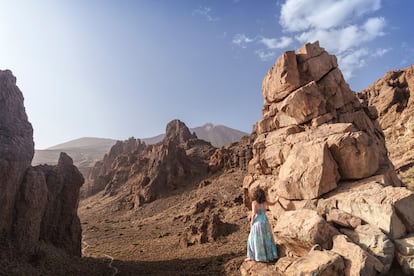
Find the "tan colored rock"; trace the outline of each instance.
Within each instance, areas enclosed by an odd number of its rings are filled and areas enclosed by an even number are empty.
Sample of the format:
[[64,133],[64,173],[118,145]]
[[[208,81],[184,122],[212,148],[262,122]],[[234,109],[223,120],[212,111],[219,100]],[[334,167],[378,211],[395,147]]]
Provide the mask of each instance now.
[[339,171],[342,179],[360,179],[372,176],[379,168],[379,150],[373,139],[366,134],[368,133],[361,131],[356,132],[350,132],[345,134],[329,136],[328,140],[329,148],[338,165]]
[[364,225],[357,226],[354,230],[346,229],[339,230],[348,237],[355,243],[382,262],[384,266],[383,270],[379,272],[383,274],[387,273],[390,269],[394,258],[395,247],[393,243],[382,231],[375,227],[369,224]]
[[296,55],[294,51],[287,51],[279,57],[272,69],[268,72],[263,81],[262,86],[262,90],[263,96],[267,102],[271,102],[280,101],[288,95],[294,90],[299,87],[300,83],[298,70],[297,68]]
[[354,100],[355,96],[354,92],[352,92],[348,85],[344,80],[341,72],[337,67],[328,74],[321,79],[318,83],[322,93],[327,100],[327,106],[326,104],[327,111],[331,112],[334,110],[339,109],[346,105],[350,103]]
[[381,78],[359,93],[358,96],[366,106],[375,106],[378,111],[378,120],[380,125],[384,132],[388,150],[390,154],[389,156],[404,184],[412,189],[414,188],[414,182],[412,178],[414,170],[414,142],[413,144],[414,134],[413,115],[414,109],[414,66],[412,65],[401,70],[396,70],[388,72]]
[[299,258],[290,265],[284,274],[287,275],[317,275],[322,276],[340,275],[344,275],[344,271],[345,265],[343,260],[341,256],[333,252],[325,250],[321,251],[316,250],[312,250],[304,256]]
[[268,263],[249,261],[244,261],[240,267],[240,271],[242,276],[273,276],[284,275],[277,272],[274,264]]
[[321,206],[334,206],[338,209],[361,219],[379,228],[392,238],[399,238],[404,236],[407,230],[412,228],[414,224],[413,215],[409,206],[413,206],[414,202],[414,194],[410,191],[404,188],[394,187],[389,186],[385,187],[375,182],[366,182],[362,181],[339,185],[335,191],[326,195],[324,200],[318,201],[318,210],[327,209]]
[[308,84],[299,88],[293,92],[278,105],[278,112],[275,117],[278,127],[283,127],[291,125],[297,125],[308,122],[314,118],[315,118],[326,113],[325,104],[326,106],[326,101],[320,91],[318,84],[314,80]]
[[345,264],[345,275],[377,275],[377,273],[383,271],[383,264],[377,259],[365,251],[359,246],[350,241],[351,240],[344,235],[338,235],[333,238],[333,244],[332,251],[340,255],[344,258]]
[[333,69],[338,67],[337,61],[335,56],[328,54],[324,49],[319,46],[319,41],[312,43],[308,43],[304,45],[297,51],[298,69],[300,73],[300,79],[302,85],[309,83],[311,81],[318,81]]
[[394,240],[395,246],[397,251],[401,254],[406,256],[413,255],[414,255],[414,234],[411,234],[406,237],[399,239]]
[[304,256],[314,245],[318,244],[325,249],[330,249],[332,245],[332,237],[340,233],[336,229],[325,221],[322,217],[318,215],[316,211],[303,209],[304,210],[290,211],[286,212],[280,216],[274,229],[276,237],[276,243],[288,248],[291,253],[295,256]]
[[357,226],[361,225],[361,219],[353,216],[352,215],[345,212],[343,212],[337,209],[331,209],[326,216],[327,223],[328,222],[333,222],[338,225],[345,227],[356,228]]
[[334,161],[326,144],[303,144],[294,147],[290,152],[287,159],[280,168],[279,177],[279,182],[275,184],[278,194],[287,199],[313,199],[336,188],[336,183],[339,178],[336,162]]

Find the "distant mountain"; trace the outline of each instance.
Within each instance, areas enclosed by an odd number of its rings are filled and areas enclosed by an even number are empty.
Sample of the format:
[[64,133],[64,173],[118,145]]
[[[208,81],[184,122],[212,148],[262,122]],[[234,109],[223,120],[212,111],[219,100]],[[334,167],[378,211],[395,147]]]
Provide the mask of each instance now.
[[36,150],[32,161],[32,165],[46,164],[53,165],[57,164],[60,152],[66,152],[73,159],[74,163],[79,169],[83,175],[86,175],[90,167],[92,167],[95,163],[103,158],[104,154],[108,152],[111,147],[116,143],[116,140],[110,139],[98,138],[84,137],[86,138],[81,138],[57,145],[44,150]]
[[[238,141],[244,136],[249,134],[235,129],[234,129],[221,125],[215,125],[211,123],[208,123],[200,127],[190,128],[190,132],[195,132],[198,138],[209,142],[216,147],[220,147],[229,145],[234,142]],[[154,144],[160,142],[164,138],[165,134],[161,134],[154,137],[141,139],[147,144]]]
[[[56,165],[61,151],[65,152],[74,159],[74,164],[78,167],[83,174],[86,175],[89,168],[93,167],[96,162],[103,159],[104,155],[109,152],[110,148],[115,144],[117,140],[111,139],[87,137],[84,137],[53,146],[44,150],[35,150],[35,154],[32,163],[34,165],[45,164]],[[198,138],[210,142],[213,146],[218,147],[225,146],[240,140],[241,137],[247,135],[247,133],[221,125],[215,125],[208,123],[202,126],[190,129],[191,132],[195,132]],[[155,144],[159,142],[164,138],[165,134],[161,134],[153,137],[141,139],[147,144]]]
[[100,138],[88,137],[84,137],[60,144],[51,147],[46,150],[76,149],[84,149],[100,151],[100,150],[109,148],[113,145],[114,145],[117,140],[112,139]]

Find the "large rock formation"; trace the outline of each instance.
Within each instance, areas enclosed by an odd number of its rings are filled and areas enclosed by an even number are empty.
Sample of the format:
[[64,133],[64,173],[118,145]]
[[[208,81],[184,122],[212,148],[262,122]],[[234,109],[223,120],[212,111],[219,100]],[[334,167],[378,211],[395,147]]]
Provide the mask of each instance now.
[[208,176],[233,169],[239,169],[247,172],[248,163],[252,157],[252,143],[254,135],[243,137],[240,142],[236,142],[226,147],[215,148],[208,142],[198,139],[195,133],[191,133],[185,124],[178,120],[173,120],[167,124],[165,137],[162,141],[154,145],[147,145],[139,139],[131,138],[125,141],[118,141],[105,156],[103,160],[97,163],[89,175],[87,181],[87,187],[88,195],[92,195],[104,190],[104,195],[116,195],[122,198],[122,204],[121,208],[132,209],[167,195],[175,190],[187,187],[189,185],[195,186]]
[[[336,271],[345,265],[345,275],[374,275],[378,273],[387,273],[394,257],[393,241],[404,238],[413,231],[414,218],[409,210],[414,203],[414,194],[402,186],[388,157],[384,134],[377,120],[375,109],[362,103],[345,82],[337,64],[336,57],[329,54],[316,42],[302,46],[297,52],[289,51],[283,54],[264,78],[262,89],[264,100],[261,119],[256,125],[257,137],[253,145],[253,158],[250,162],[248,174],[244,179],[245,199],[247,206],[254,190],[258,187],[264,188],[270,201],[277,195],[281,197],[280,204],[271,208],[271,215],[277,222],[274,229],[281,255],[285,257],[276,262],[275,270],[292,276],[306,264],[306,271],[313,275],[327,275],[321,270]],[[326,263],[312,263],[315,247],[319,247],[326,256]],[[383,241],[386,245],[373,248],[366,240]],[[410,258],[400,258],[404,264],[410,263]],[[357,227],[369,227],[372,231],[363,231]]]
[[10,71],[0,71],[0,191],[0,206],[0,245],[1,249],[0,258],[5,259],[15,254],[24,258],[31,258],[33,254],[39,255],[41,242],[64,249],[69,255],[81,256],[81,229],[77,211],[79,190],[84,178],[73,164],[72,159],[62,152],[57,166],[40,166],[34,167],[30,166],[34,151],[33,134],[32,126],[28,121],[23,104],[23,96],[16,84],[16,80]]
[[90,195],[104,189],[106,194],[114,195],[127,190],[124,201],[128,208],[134,208],[168,194],[173,190],[183,187],[191,182],[197,182],[208,173],[208,164],[211,156],[215,149],[210,143],[200,140],[179,120],[173,120],[166,126],[166,135],[162,142],[154,145],[147,145],[138,139],[131,138],[124,142],[119,141],[115,144],[101,162],[97,163],[89,176],[88,184]]
[[358,94],[363,103],[368,106],[373,106],[377,109],[378,119],[381,126],[384,131],[387,147],[390,153],[390,158],[393,162],[399,175],[403,181],[410,189],[414,189],[414,180],[412,177],[414,170],[414,153],[413,149],[414,133],[414,119],[412,115],[414,111],[414,66],[412,65],[402,70],[397,70],[388,72],[380,79]]

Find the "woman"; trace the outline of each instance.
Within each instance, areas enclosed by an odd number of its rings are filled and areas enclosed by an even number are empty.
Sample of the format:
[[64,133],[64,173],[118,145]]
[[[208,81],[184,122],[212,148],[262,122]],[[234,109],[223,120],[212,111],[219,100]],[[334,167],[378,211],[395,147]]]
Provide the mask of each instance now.
[[264,190],[258,187],[254,194],[254,200],[252,204],[251,228],[247,244],[247,256],[246,260],[251,260],[263,262],[275,261],[278,257],[277,248],[275,244],[273,235],[270,224],[267,218],[265,213],[268,206],[273,206],[278,202],[279,198],[278,196],[275,202],[271,202],[267,201]]

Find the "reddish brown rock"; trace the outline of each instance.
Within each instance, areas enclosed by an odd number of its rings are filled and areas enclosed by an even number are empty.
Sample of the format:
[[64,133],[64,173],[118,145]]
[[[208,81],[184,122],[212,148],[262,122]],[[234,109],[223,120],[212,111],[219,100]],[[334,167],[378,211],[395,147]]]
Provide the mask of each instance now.
[[222,147],[216,150],[210,158],[209,165],[209,170],[211,173],[215,173],[221,170],[228,171],[232,169],[237,169],[239,168],[245,171],[247,171],[249,161],[251,160],[253,155],[252,150],[252,145],[255,138],[255,134],[254,133],[249,136],[242,137],[240,141],[232,144],[226,147]]
[[40,249],[40,243],[44,243],[52,248],[59,247],[68,254],[76,256],[81,256],[81,229],[77,211],[79,196],[79,189],[83,182],[83,178],[73,163],[71,158],[65,154],[61,154],[58,165],[54,166],[46,166],[30,167],[34,152],[33,133],[32,127],[27,118],[23,104],[23,98],[22,94],[16,85],[16,80],[10,71],[0,71],[0,186],[1,190],[0,197],[0,244],[7,244],[8,250],[2,252],[1,260],[18,256],[23,260],[27,260],[35,254],[41,255]]
[[154,145],[146,145],[139,140],[132,138],[124,142],[118,142],[104,158],[102,162],[96,164],[88,178],[88,185],[92,194],[104,189],[105,193],[113,196],[122,193],[124,204],[120,207],[125,209],[137,208],[143,204],[164,196],[174,190],[182,188],[190,184],[196,185],[197,180],[208,174],[210,158],[215,150],[210,143],[197,139],[181,121],[173,120],[166,126],[166,135],[163,141]]
[[16,79],[9,70],[0,71],[0,180],[0,202],[2,207],[0,209],[0,239],[7,239],[12,229],[13,215],[16,197],[20,184],[23,180],[26,169],[29,167],[34,154],[33,131],[32,127],[28,120],[23,103],[24,99],[22,93],[16,85]]

